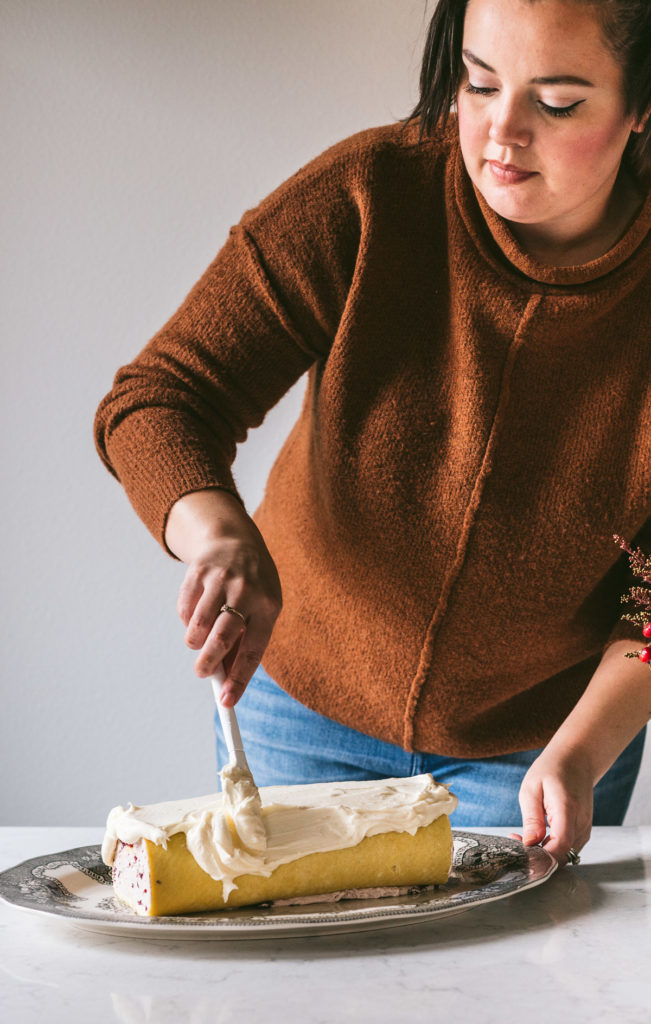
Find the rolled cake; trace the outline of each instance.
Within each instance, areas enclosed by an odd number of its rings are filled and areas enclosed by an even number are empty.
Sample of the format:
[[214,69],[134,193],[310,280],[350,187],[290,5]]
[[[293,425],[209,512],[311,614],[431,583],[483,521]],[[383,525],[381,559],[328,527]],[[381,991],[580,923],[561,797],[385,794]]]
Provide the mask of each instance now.
[[427,774],[410,778],[261,788],[259,792],[267,844],[254,849],[245,845],[221,793],[195,799],[140,807],[114,808],[109,815],[102,853],[105,863],[112,865],[115,895],[139,915],[156,916],[222,909],[277,900],[289,900],[342,891],[363,890],[444,883],[448,877],[453,850],[449,815],[457,805],[457,798]]

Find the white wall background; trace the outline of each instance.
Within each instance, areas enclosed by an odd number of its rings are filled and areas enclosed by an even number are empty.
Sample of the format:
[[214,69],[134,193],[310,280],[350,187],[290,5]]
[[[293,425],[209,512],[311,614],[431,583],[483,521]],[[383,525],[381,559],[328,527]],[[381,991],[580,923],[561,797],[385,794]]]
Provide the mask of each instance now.
[[[345,0],[4,0],[0,26],[3,210],[0,226],[5,258],[0,306],[2,321],[2,684],[0,824],[100,824],[116,802],[147,802],[216,789],[211,687],[195,678],[174,607],[183,568],[161,553],[95,455],[91,432],[94,411],[119,365],[129,360],[167,319],[219,249],[231,224],[298,167],[332,143],[360,129],[402,118],[415,102],[420,55],[431,0]],[[268,470],[298,411],[303,386],[300,382],[238,453],[235,476],[250,511],[260,499]],[[651,821],[650,752],[627,822]]]

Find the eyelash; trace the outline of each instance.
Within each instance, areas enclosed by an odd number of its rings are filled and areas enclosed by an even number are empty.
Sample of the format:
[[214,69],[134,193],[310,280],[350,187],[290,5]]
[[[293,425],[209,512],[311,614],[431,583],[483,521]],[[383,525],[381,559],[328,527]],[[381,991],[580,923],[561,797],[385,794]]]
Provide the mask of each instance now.
[[[538,103],[541,109],[552,117],[561,118],[571,117],[575,109],[584,101],[580,100],[566,107],[552,107],[539,100]],[[465,87],[465,91],[469,94],[487,96],[496,90],[490,88],[473,86],[469,82]]]

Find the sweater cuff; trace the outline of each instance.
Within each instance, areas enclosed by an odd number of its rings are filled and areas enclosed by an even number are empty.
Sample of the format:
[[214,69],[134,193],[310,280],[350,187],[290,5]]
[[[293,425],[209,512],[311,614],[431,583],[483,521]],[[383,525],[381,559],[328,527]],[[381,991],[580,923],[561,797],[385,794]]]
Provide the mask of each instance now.
[[237,490],[226,454],[216,450],[215,437],[203,431],[199,423],[180,416],[175,410],[159,408],[133,412],[114,428],[106,444],[106,456],[100,451],[106,465],[123,486],[134,509],[145,525],[167,553],[176,558],[165,543],[165,529],[169,513],[174,503],[186,494],[209,488],[225,489],[245,505]]

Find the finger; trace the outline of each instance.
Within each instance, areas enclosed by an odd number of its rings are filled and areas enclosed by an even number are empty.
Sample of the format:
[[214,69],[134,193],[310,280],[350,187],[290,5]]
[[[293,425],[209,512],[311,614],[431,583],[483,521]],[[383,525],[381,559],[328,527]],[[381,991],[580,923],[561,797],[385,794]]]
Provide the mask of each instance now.
[[573,845],[575,850],[578,852],[584,848],[588,843],[590,841],[592,828],[590,823],[587,829],[582,830],[578,835]]
[[569,863],[568,852],[571,848],[577,849],[577,837],[576,808],[563,793],[559,794],[552,793],[548,799],[547,815],[549,823],[549,833],[543,844],[545,848],[561,865]]
[[569,855],[570,848],[577,854],[581,851],[589,841],[591,832],[591,824],[581,825],[576,813],[571,807],[565,817],[561,816],[560,824],[556,813],[554,824],[550,824],[550,833],[543,844],[546,850],[553,855],[561,866],[571,863],[572,859]]
[[189,624],[198,602],[202,596],[204,589],[203,583],[193,572],[188,571],[185,576],[180,588],[177,600],[177,612],[186,629]]
[[566,867],[572,862],[569,852],[572,848],[577,854],[580,849],[578,844],[569,844],[565,841],[561,844],[550,837],[547,837],[541,846],[554,857],[560,867]]
[[[219,585],[213,585],[204,589],[201,597],[195,607],[187,628],[185,636],[185,644],[195,650],[202,649],[206,646],[209,637],[215,626],[220,613],[220,608],[223,602],[223,588]],[[227,634],[237,636],[238,629],[233,629]],[[242,624],[240,620],[240,628]]]
[[234,647],[245,628],[241,621],[227,612],[219,613],[195,663],[194,669],[197,676],[204,677],[214,674],[228,653]]
[[253,619],[241,635],[235,656],[227,671],[227,675],[223,686],[221,700],[223,705],[227,707],[234,707],[241,697],[256,670],[261,662],[272,632],[273,625],[258,617]]
[[543,795],[541,786],[537,785],[533,788],[523,785],[520,790],[519,799],[522,816],[523,836],[522,840],[525,845],[534,845],[542,842],[546,834],[545,810],[543,803]]

